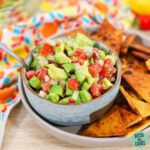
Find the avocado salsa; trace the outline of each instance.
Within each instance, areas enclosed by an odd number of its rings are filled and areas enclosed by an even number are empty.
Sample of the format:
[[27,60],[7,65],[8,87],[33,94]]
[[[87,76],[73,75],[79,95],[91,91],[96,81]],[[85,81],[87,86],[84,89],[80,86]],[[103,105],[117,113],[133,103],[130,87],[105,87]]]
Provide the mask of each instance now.
[[115,55],[107,48],[102,47],[99,43],[80,33],[79,32],[76,36],[72,37],[68,37],[62,38],[55,40],[48,40],[43,44],[34,49],[33,54],[33,59],[30,65],[30,69],[26,72],[26,76],[29,85],[33,90],[37,92],[39,96],[55,103],[66,104],[78,104],[86,102],[91,101],[100,96],[113,86],[116,76],[116,61],[117,59]]

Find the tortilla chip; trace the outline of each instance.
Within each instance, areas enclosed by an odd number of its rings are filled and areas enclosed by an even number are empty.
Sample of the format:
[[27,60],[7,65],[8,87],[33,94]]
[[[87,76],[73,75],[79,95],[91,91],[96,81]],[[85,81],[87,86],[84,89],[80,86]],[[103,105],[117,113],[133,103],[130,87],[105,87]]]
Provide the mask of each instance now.
[[99,130],[97,126],[97,122],[96,122],[92,123],[92,124],[87,127],[89,128],[83,129],[80,133],[80,135],[94,137],[99,137],[98,133],[98,129]]
[[132,88],[147,102],[150,103],[150,74],[140,72],[139,74],[139,72],[134,70],[135,71],[130,71],[130,74],[125,73],[124,72],[123,77]]
[[131,35],[127,35],[127,36],[123,43],[121,50],[122,53],[125,54],[129,51],[128,50],[129,47],[136,37],[136,35],[134,34],[129,34]]
[[113,107],[97,121],[89,126],[89,127],[81,132],[81,135],[90,136],[99,137],[103,137],[118,136],[122,136],[126,134],[126,129],[121,118],[118,107],[116,106]]
[[150,119],[146,119],[144,120],[143,120],[139,123],[127,129],[127,132],[126,137],[129,137],[133,135],[137,132],[141,131],[149,126],[150,126]]
[[144,61],[142,61],[136,57],[130,54],[126,55],[123,56],[125,57],[121,57],[126,60],[125,65],[126,65],[123,69],[123,73],[125,73],[127,71],[132,69],[133,70],[137,70],[139,72],[147,72],[147,68]]
[[136,50],[137,51],[144,53],[150,54],[150,48],[144,46],[139,43],[135,42],[131,42],[133,43],[129,46],[132,48]]
[[125,123],[126,128],[127,128],[137,123],[143,119],[139,116],[130,111],[125,108],[121,107],[119,107],[119,109],[124,125]]
[[150,71],[150,59],[148,59],[145,63],[149,71]]
[[147,60],[150,58],[150,55],[140,52],[134,51],[132,51],[132,54],[137,57],[141,59],[146,61]]
[[103,35],[103,34],[107,32],[105,31],[112,31],[112,32],[116,30],[114,27],[115,26],[112,26],[110,22],[106,19],[105,19],[101,25],[100,30],[99,29],[98,33]]
[[97,34],[93,35],[92,38],[105,44],[112,49],[119,55],[122,42],[123,32],[123,30],[118,30],[114,29],[114,28],[109,22],[105,20],[102,24],[100,29]]
[[127,92],[121,85],[120,89],[122,93],[126,99],[129,105],[135,113],[143,118],[150,116],[150,104],[140,100],[132,93],[132,95],[129,94],[129,92]]

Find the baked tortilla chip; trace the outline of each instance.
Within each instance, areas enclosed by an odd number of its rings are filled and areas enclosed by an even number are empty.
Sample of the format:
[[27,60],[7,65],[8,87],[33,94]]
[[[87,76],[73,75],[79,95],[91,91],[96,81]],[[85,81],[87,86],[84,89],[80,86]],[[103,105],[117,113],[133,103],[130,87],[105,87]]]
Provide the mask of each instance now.
[[123,57],[126,61],[126,68],[124,68],[124,70],[123,74],[125,71],[126,69],[126,71],[131,69],[136,70],[143,72],[146,72],[147,70],[147,68],[144,61],[142,61],[136,57],[130,54],[126,55]]
[[125,123],[126,128],[130,127],[130,126],[134,125],[142,120],[143,119],[139,116],[130,111],[125,108],[121,107],[119,107],[119,109],[124,125]]
[[100,29],[96,34],[92,36],[92,38],[98,41],[101,41],[102,42],[115,51],[117,51],[115,52],[119,55],[122,42],[123,32],[123,30],[118,30],[114,29],[114,28],[109,22],[105,20],[102,24]]
[[105,31],[113,31],[117,30],[113,27],[115,26],[112,26],[110,22],[109,22],[106,18],[101,25],[100,30],[97,32],[101,35],[103,35],[103,34],[107,32]]
[[145,63],[149,71],[150,71],[150,59],[148,59]]
[[120,89],[122,93],[126,99],[129,105],[135,113],[143,118],[150,116],[150,104],[140,100],[132,93],[132,95],[127,92],[121,85]]
[[127,35],[127,36],[122,45],[121,50],[122,53],[125,54],[129,51],[128,50],[129,47],[136,37],[136,35],[134,34],[131,34]]
[[150,119],[146,119],[144,120],[143,120],[139,123],[127,129],[127,132],[126,137],[129,137],[133,135],[137,132],[141,131],[149,126],[150,126]]
[[132,48],[136,50],[137,51],[144,53],[150,54],[150,48],[144,46],[139,43],[135,42],[131,42],[133,43],[129,46]]
[[125,73],[124,72],[123,77],[132,88],[147,102],[150,103],[150,74],[145,73],[136,71],[137,70],[133,70],[133,72],[131,69],[130,73]]
[[126,129],[121,118],[118,107],[116,106],[113,107],[97,121],[89,126],[89,127],[81,132],[82,135],[98,137],[103,137],[118,136],[122,136],[126,134]]
[[80,133],[81,135],[86,136],[95,137],[99,137],[98,133],[98,129],[99,130],[97,126],[97,122],[96,122],[92,123],[92,124],[87,127],[89,128],[83,129]]
[[140,59],[145,60],[145,61],[149,59],[150,57],[150,55],[148,54],[146,54],[142,52],[132,51],[132,54]]

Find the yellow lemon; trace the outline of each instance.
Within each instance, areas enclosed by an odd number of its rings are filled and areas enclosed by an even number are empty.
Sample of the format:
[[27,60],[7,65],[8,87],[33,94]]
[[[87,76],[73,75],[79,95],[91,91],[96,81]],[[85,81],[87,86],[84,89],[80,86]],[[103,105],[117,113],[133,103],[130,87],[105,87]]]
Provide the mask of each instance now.
[[129,3],[129,5],[133,11],[140,15],[150,15],[150,0],[130,0]]

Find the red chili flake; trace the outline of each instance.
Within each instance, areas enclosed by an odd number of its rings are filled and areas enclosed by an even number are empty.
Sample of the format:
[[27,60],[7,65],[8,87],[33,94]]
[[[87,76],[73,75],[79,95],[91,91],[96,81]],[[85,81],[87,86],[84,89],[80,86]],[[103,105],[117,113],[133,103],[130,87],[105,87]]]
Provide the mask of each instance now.
[[75,102],[75,100],[73,99],[71,99],[67,102],[70,104],[76,103]]

